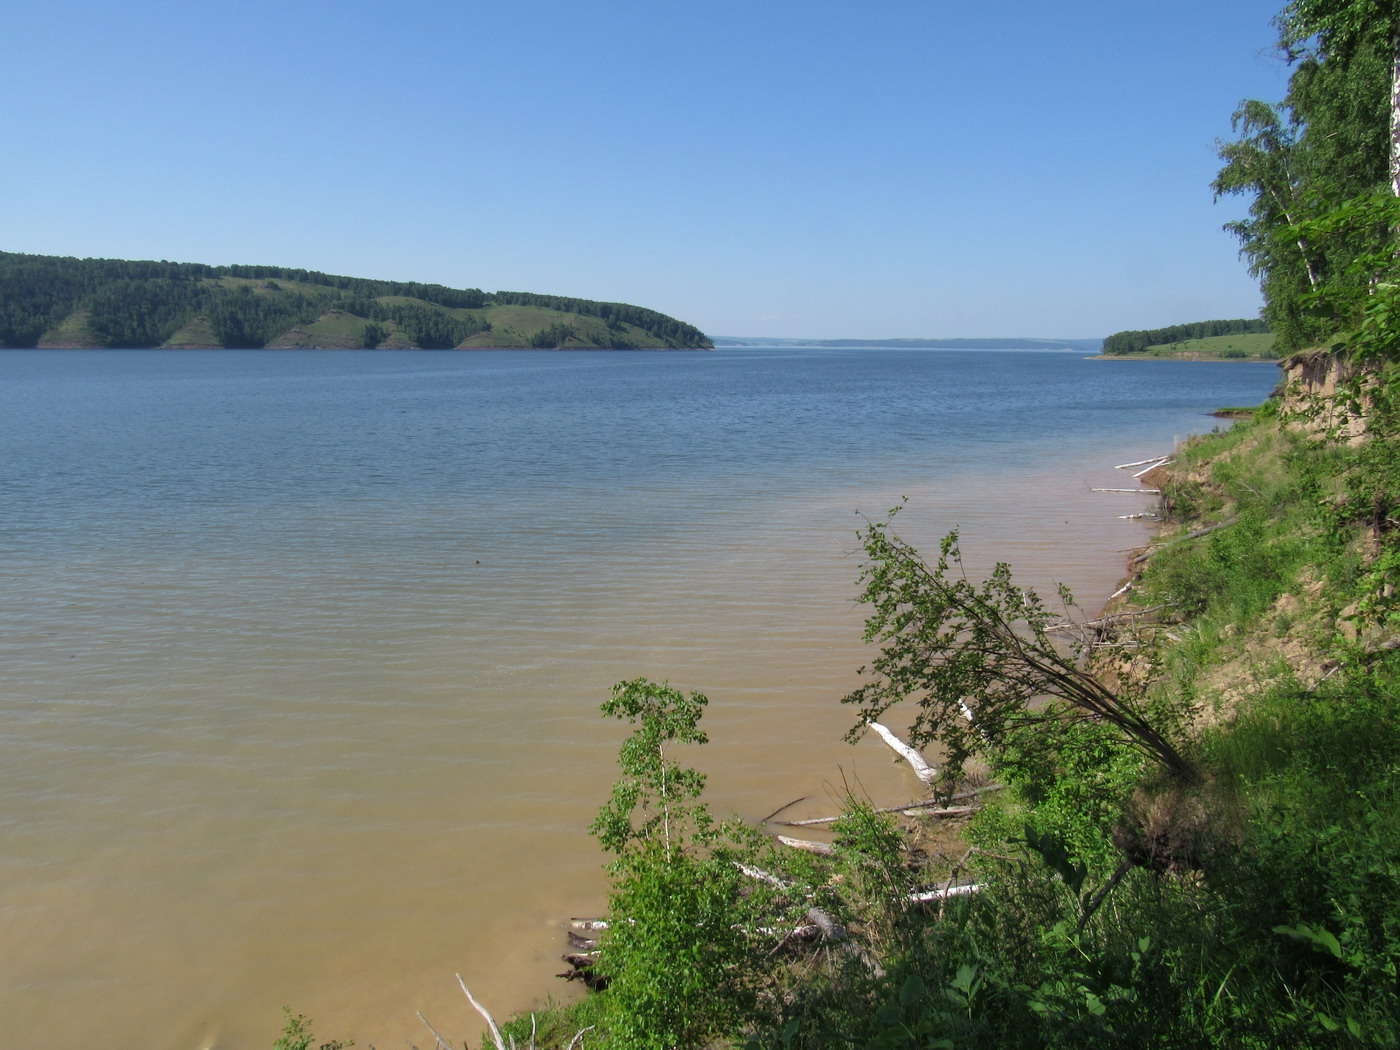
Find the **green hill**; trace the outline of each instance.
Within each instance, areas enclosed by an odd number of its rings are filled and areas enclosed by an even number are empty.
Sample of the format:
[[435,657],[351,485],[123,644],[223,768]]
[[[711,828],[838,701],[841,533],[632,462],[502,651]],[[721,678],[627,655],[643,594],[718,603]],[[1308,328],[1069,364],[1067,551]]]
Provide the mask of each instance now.
[[1104,340],[1102,354],[1106,357],[1171,357],[1189,359],[1274,359],[1273,338],[1266,322],[1257,318],[1202,321],[1150,330],[1133,330],[1114,333]]
[[1149,346],[1145,352],[1146,356],[1209,360],[1249,359],[1275,361],[1277,357],[1274,348],[1274,336],[1269,332],[1211,336]]
[[597,349],[710,349],[713,344],[698,328],[655,311],[637,306],[523,292],[488,292],[430,284],[363,279],[271,266],[208,266],[203,264],[54,257],[0,252],[0,348],[322,348],[443,349],[530,348]]

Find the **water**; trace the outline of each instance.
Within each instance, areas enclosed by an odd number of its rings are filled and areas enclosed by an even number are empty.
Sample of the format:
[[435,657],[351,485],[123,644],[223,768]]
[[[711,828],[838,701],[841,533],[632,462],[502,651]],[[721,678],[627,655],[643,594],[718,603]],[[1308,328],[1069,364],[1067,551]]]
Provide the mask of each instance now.
[[973,567],[1009,559],[1027,581],[1065,580],[1090,603],[1111,591],[1145,527],[1116,519],[1146,500],[1087,491],[1127,481],[1110,466],[1169,449],[1175,437],[1211,427],[1210,408],[1259,401],[1276,381],[1275,369],[1253,363],[1096,362],[1061,353],[779,349],[701,353],[16,352],[0,354],[0,580],[0,939],[0,1024],[11,1046],[268,1047],[286,1003],[319,1019],[318,1033],[388,1047],[425,1039],[414,1009],[457,1038],[479,1028],[451,978],[458,971],[502,1014],[567,991],[555,980],[564,918],[601,907],[600,856],[584,829],[606,794],[622,729],[596,715],[612,681],[644,674],[708,693],[710,745],[693,756],[710,774],[713,807],[757,819],[792,798],[810,796],[795,812],[824,813],[845,783],[881,802],[904,801],[916,787],[875,743],[841,744],[852,715],[838,704],[862,660],[854,512],[878,513],[908,495],[900,530],[924,545],[958,524]]

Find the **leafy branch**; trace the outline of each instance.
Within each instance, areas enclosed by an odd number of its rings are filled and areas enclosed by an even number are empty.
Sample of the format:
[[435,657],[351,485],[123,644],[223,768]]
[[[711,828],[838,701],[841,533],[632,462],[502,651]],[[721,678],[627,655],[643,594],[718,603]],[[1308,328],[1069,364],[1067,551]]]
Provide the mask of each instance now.
[[[860,708],[860,721],[846,736],[854,741],[890,707],[911,698],[918,708],[908,736],[916,748],[938,740],[948,752],[947,769],[955,773],[972,754],[983,750],[1002,751],[1014,729],[1072,713],[1115,726],[1125,742],[1187,782],[1199,779],[1194,766],[1151,724],[1133,700],[1119,695],[1078,665],[1074,649],[1067,654],[1048,633],[1053,618],[1035,591],[1015,585],[1008,565],[1000,562],[980,585],[969,581],[963,568],[956,529],[942,539],[938,560],[931,568],[914,548],[894,534],[887,522],[870,522],[861,534],[866,557],[860,601],[869,606],[864,639],[882,646],[879,655],[860,672],[871,679],[842,700]],[[1059,700],[1065,707],[1037,706],[1044,699]],[[1073,600],[1063,586],[1059,595],[1067,607]]]

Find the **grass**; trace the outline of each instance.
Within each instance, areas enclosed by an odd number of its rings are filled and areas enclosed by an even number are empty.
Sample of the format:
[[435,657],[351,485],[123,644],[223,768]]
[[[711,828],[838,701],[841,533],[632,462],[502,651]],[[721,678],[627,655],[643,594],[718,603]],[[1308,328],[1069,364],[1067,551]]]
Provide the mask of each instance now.
[[1268,333],[1250,333],[1218,336],[1152,346],[1145,351],[1145,356],[1161,358],[1176,358],[1206,360],[1276,360],[1273,348],[1274,336]]
[[209,319],[201,315],[193,318],[169,337],[165,345],[169,347],[191,345],[196,346],[219,347],[221,343]]
[[338,349],[358,348],[362,346],[366,319],[338,310],[333,310],[321,316],[311,324],[297,326],[270,341],[267,346],[272,349],[307,347]]
[[54,328],[44,334],[39,343],[41,347],[47,344],[78,348],[89,347],[99,347],[103,345],[89,327],[89,314],[86,310],[75,312]]

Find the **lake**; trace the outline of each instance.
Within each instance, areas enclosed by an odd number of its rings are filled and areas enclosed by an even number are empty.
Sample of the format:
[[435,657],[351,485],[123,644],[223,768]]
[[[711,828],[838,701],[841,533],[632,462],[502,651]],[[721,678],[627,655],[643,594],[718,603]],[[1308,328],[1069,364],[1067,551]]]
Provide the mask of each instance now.
[[613,681],[644,675],[707,693],[709,745],[692,756],[709,775],[712,808],[756,820],[795,797],[799,815],[827,813],[848,787],[884,805],[910,799],[918,785],[878,742],[841,743],[853,715],[839,704],[862,661],[857,512],[876,515],[908,496],[900,530],[925,548],[956,526],[973,569],[1009,560],[1025,583],[1067,582],[1091,611],[1120,581],[1126,549],[1145,541],[1150,528],[1118,517],[1149,506],[1149,497],[1088,491],[1135,484],[1112,465],[1146,457],[1214,424],[1211,408],[1260,402],[1278,375],[1261,363],[1101,362],[1062,352],[782,349],[687,352],[0,352],[0,572],[5,600],[0,612],[0,1015],[9,1045],[265,1049],[279,1033],[284,1003],[317,1019],[317,1034],[387,1047],[431,1039],[413,1015],[420,1007],[445,1035],[475,1041],[480,1023],[454,985],[457,971],[499,1016],[570,992],[556,979],[566,917],[602,908],[602,856],[585,830],[612,783],[623,726],[597,714]]

